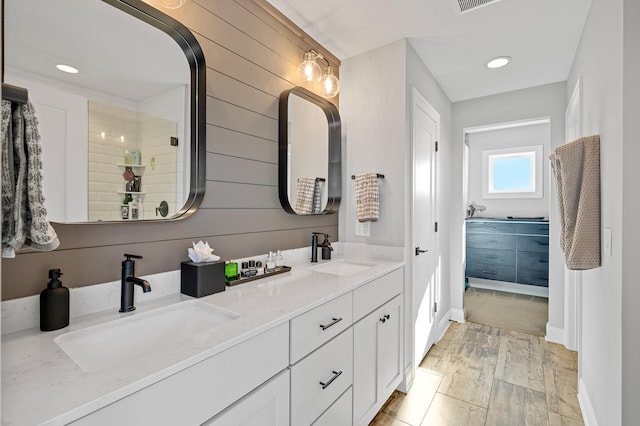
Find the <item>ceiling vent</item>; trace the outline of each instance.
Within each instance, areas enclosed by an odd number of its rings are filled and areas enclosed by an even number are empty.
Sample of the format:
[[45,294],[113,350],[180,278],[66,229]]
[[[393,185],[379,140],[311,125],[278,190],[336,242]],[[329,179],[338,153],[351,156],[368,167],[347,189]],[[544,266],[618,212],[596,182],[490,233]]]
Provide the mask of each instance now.
[[500,0],[458,0],[459,6],[462,14],[486,5],[492,3],[498,2]]

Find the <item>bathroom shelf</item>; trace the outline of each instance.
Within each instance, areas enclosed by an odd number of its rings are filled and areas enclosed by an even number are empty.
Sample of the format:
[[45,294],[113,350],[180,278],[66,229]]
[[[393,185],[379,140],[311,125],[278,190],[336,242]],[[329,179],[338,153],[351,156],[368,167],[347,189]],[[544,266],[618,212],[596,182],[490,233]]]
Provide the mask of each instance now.
[[117,191],[116,193],[122,198],[123,196],[127,194],[131,194],[132,196],[133,197],[140,196],[142,202],[144,200],[146,193],[147,192],[139,192],[121,191]]
[[[134,172],[137,175],[141,175],[145,172],[146,165],[141,165],[121,164],[117,164],[117,166],[121,168],[123,171],[127,168],[131,168]],[[137,172],[140,171],[140,173]]]
[[292,268],[288,266],[283,266],[277,268],[273,270],[260,275],[257,275],[250,277],[239,278],[235,280],[231,281],[226,281],[226,286],[233,286],[251,281],[276,275],[291,271]]

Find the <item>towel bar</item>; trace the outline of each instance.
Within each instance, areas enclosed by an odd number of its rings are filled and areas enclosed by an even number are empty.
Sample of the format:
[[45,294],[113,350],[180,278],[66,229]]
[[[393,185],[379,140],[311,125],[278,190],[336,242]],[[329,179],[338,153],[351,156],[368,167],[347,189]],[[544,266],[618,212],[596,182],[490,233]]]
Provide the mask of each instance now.
[[[384,174],[381,174],[377,173],[377,178],[383,179],[385,178]],[[352,180],[355,180],[357,176],[353,175],[351,177]]]

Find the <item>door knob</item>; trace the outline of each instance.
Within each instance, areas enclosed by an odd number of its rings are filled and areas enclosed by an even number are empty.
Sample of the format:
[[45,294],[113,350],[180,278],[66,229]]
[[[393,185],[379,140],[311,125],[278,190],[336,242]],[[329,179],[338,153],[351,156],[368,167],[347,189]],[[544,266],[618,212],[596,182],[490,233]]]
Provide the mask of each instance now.
[[423,250],[419,248],[421,247],[416,247],[415,250],[415,255],[417,256],[421,253],[425,253],[429,250]]

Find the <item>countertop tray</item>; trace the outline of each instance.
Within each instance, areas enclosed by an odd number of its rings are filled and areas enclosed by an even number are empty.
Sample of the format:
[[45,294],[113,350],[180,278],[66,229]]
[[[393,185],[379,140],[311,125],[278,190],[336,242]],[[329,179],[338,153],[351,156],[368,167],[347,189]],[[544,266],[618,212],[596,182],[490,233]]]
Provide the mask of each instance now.
[[239,278],[235,280],[231,281],[225,281],[227,286],[233,286],[251,281],[276,275],[291,271],[292,268],[289,266],[282,266],[270,271],[266,272],[263,274],[257,275],[250,277]]

